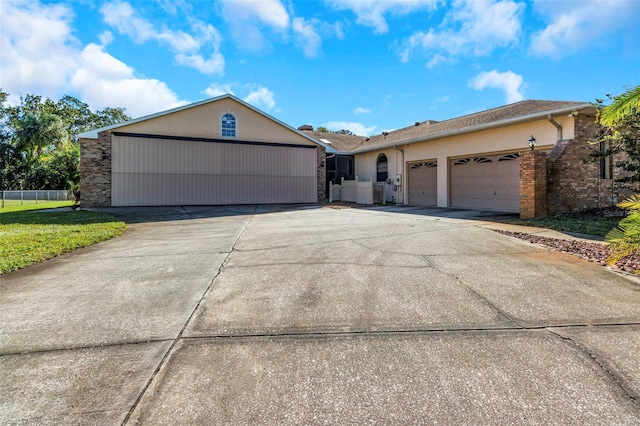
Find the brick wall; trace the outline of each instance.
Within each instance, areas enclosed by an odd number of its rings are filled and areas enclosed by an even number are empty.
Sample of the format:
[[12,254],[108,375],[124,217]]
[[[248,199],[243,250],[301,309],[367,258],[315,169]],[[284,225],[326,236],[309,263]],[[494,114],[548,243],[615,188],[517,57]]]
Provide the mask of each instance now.
[[590,152],[597,149],[598,145],[588,144],[595,139],[598,131],[594,118],[579,114],[575,119],[575,139],[559,141],[549,155],[547,160],[547,214],[551,216],[592,209],[611,205],[611,188],[613,181],[609,179],[600,179],[600,164],[596,161],[588,161]]
[[105,132],[101,132],[99,136],[98,140],[90,139],[80,139],[79,143],[80,147],[80,203],[81,207],[89,208],[98,207],[111,207],[111,133]]
[[318,146],[316,150],[317,152],[317,195],[318,193],[317,202],[323,202],[327,201],[327,194],[326,171],[326,150],[323,146]]
[[545,153],[536,151],[528,151],[520,154],[520,217],[524,219],[543,217],[547,216],[547,156]]

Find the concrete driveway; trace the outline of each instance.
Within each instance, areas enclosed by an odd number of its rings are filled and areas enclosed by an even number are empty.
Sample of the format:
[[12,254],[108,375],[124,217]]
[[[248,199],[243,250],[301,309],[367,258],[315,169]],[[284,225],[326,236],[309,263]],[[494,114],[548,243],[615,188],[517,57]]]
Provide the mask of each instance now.
[[124,236],[0,278],[0,424],[361,424],[456,423],[477,424],[552,423],[637,425],[640,421],[640,287],[638,281],[574,257],[550,251],[486,229],[476,213],[395,207],[337,210],[315,206],[250,206],[135,209],[111,209],[132,224]]

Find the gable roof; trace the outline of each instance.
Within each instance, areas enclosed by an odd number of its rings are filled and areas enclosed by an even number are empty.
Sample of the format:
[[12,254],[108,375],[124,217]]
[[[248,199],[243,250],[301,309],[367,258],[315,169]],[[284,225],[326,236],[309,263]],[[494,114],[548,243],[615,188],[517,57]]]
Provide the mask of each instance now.
[[357,147],[352,148],[351,153],[362,153],[395,146],[403,145],[480,130],[500,127],[513,124],[537,120],[551,115],[566,114],[576,110],[582,110],[588,108],[594,109],[592,104],[583,102],[563,101],[527,100],[439,122],[429,120],[404,128],[374,136]]
[[98,133],[105,131],[118,129],[118,128],[145,121],[161,117],[192,108],[226,99],[231,99],[259,114],[305,138],[314,143],[325,147],[327,152],[334,152],[335,150],[329,145],[327,145],[316,139],[311,137],[279,120],[231,94],[227,94],[203,100],[189,104],[184,105],[171,109],[148,115],[112,125],[96,129],[79,134],[77,138],[92,139],[98,139]]
[[327,132],[320,132],[307,130],[303,130],[304,133],[326,144],[328,144],[337,152],[344,153],[362,145],[365,141],[367,137]]

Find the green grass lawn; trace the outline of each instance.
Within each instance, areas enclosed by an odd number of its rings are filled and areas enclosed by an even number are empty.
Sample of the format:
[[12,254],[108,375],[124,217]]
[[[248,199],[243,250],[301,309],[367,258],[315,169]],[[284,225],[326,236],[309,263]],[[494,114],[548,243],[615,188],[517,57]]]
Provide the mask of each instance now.
[[5,200],[5,204],[4,207],[0,208],[0,214],[3,213],[19,211],[38,210],[56,208],[65,207],[69,207],[74,205],[74,201],[63,201],[45,202],[41,202],[37,204],[33,203],[27,203],[21,204],[19,200]]
[[580,217],[538,218],[540,219],[504,219],[503,222],[513,224],[553,229],[559,231],[594,235],[603,237],[612,229],[617,226],[622,217],[602,217],[585,215]]
[[[46,209],[54,207],[53,203],[23,206],[0,209],[0,275],[16,270],[79,248],[84,247],[113,238],[124,233],[127,228],[126,224],[109,215],[87,211],[46,211]],[[73,203],[65,202],[67,207]]]

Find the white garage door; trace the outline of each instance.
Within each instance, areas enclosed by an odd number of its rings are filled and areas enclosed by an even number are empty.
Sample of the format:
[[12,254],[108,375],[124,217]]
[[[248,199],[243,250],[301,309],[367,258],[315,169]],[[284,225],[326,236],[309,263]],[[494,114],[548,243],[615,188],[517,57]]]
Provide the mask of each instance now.
[[434,161],[423,161],[425,162],[414,163],[409,165],[408,174],[408,202],[410,205],[423,206],[437,206],[437,163]]
[[296,146],[284,144],[271,144],[183,140],[172,138],[143,137],[129,134],[113,134],[112,139],[112,206],[199,205],[289,203],[317,202],[317,185],[316,150],[314,146]]
[[481,209],[518,212],[520,199],[519,188],[519,157],[517,153],[481,156],[450,160],[450,207]]

